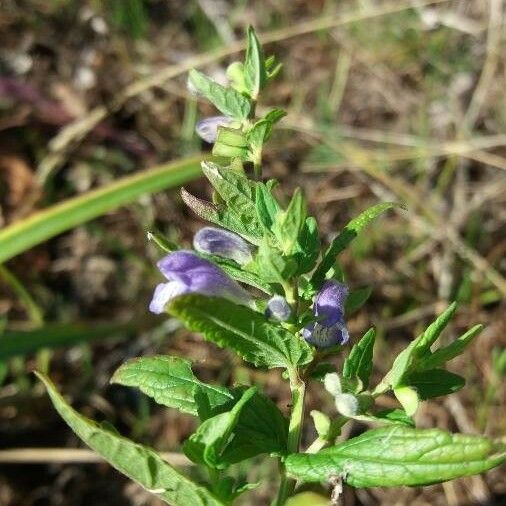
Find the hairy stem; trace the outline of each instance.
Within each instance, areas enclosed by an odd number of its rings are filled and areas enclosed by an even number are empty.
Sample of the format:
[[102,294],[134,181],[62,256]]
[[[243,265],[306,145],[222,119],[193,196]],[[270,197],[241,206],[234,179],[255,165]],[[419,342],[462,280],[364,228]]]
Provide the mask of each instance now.
[[[288,454],[297,453],[299,450],[304,413],[305,388],[305,384],[299,376],[297,371],[290,372],[290,385],[292,396],[292,407],[289,425],[287,446]],[[283,464],[280,465],[281,481],[277,498],[275,502],[275,506],[281,506],[285,503],[287,499],[292,493],[296,484],[296,480],[287,477]]]

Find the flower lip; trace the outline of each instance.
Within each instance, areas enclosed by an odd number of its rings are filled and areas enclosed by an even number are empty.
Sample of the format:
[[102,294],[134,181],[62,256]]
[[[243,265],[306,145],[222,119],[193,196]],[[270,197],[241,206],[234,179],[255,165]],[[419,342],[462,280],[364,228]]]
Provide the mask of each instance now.
[[317,319],[317,321],[306,326],[302,332],[303,337],[310,343],[318,347],[324,348],[340,344],[345,344],[349,339],[349,334],[344,319],[344,305],[348,292],[347,286],[335,280],[328,280],[323,285],[315,300],[314,307],[314,314]]
[[233,120],[226,116],[212,116],[201,120],[196,124],[195,130],[198,136],[208,143],[212,144],[216,141],[218,132],[218,128],[221,126],[228,126]]
[[195,249],[200,252],[219,256],[232,259],[241,265],[247,264],[252,261],[251,248],[247,242],[240,236],[229,231],[213,227],[204,227],[195,234],[193,244]]
[[239,304],[248,305],[251,301],[251,295],[216,265],[200,257],[191,251],[181,250],[169,254],[157,263],[159,269],[170,282],[159,284],[156,288],[149,309],[158,314],[164,311],[166,304],[173,298],[180,295],[192,293],[198,293],[204,295],[225,298]]

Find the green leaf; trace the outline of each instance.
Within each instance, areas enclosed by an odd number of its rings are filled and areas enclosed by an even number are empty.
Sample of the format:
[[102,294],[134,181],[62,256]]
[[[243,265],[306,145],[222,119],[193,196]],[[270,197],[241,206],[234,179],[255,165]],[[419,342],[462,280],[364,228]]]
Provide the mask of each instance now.
[[244,236],[256,238],[256,244],[263,235],[263,229],[258,220],[255,203],[255,188],[254,183],[248,180],[246,176],[229,168],[225,168],[211,162],[202,164],[202,170],[217,192],[226,204],[226,208],[219,212],[219,219],[223,223],[227,223],[227,228],[232,226],[231,230],[236,231]]
[[203,422],[184,444],[183,448],[186,455],[193,461],[217,469],[223,469],[228,466],[221,459],[221,455],[230,438],[231,434],[238,422],[240,413],[248,401],[255,395],[257,388],[253,386],[244,392],[241,397],[231,410],[219,414],[210,418]]
[[300,189],[296,189],[286,211],[282,211],[277,214],[272,230],[277,239],[281,249],[285,255],[289,255],[295,252],[298,238],[305,223],[307,211],[305,200]]
[[232,260],[217,256],[199,253],[199,256],[207,259],[218,265],[221,268],[230,276],[240,282],[254,287],[272,296],[273,292],[269,284],[264,282],[263,278],[252,272],[243,270],[240,265]]
[[247,31],[248,42],[245,59],[244,68],[244,80],[249,94],[253,99],[257,98],[260,91],[265,85],[267,81],[267,77],[264,56],[262,48],[259,42],[254,29],[250,26]]
[[159,456],[154,450],[134,442],[102,427],[93,421],[79,414],[69,405],[65,401],[48,378],[40,373],[36,373],[39,378],[45,385],[54,406],[60,415],[80,438],[114,467],[131,479],[158,496],[168,504],[179,506],[193,505],[198,506],[221,506],[221,502],[205,488],[195,483],[180,473]]
[[154,231],[147,231],[147,239],[154,242],[161,250],[167,253],[173,252],[181,249],[178,245],[173,242],[166,239],[163,235],[158,232]]
[[407,415],[403,409],[395,408],[390,408],[374,413],[374,418],[383,421],[390,423],[400,423],[411,427],[415,427],[415,423],[413,419]]
[[282,109],[278,108],[275,108],[270,111],[266,113],[263,119],[268,121],[273,125],[278,122],[284,117],[287,115],[286,111]]
[[257,216],[259,221],[264,227],[266,231],[270,233],[277,214],[280,210],[280,207],[277,201],[272,194],[272,190],[268,185],[262,184],[257,185],[255,204],[257,212]]
[[351,380],[355,379],[359,379],[361,383],[361,391],[368,389],[369,379],[372,371],[373,363],[373,349],[375,341],[376,332],[374,328],[370,328],[359,342],[354,345],[349,355],[344,362],[343,371],[343,377]]
[[439,367],[443,365],[448,361],[460,355],[473,340],[483,329],[483,325],[479,324],[469,330],[448,346],[438,349],[427,357],[423,357],[418,365],[418,369],[431,369]]
[[320,252],[320,240],[318,232],[318,226],[315,218],[310,216],[306,218],[305,222],[300,233],[296,243],[294,256],[297,262],[297,274],[302,274],[310,271],[314,268]]
[[233,438],[221,455],[221,461],[230,465],[261,454],[282,455],[286,454],[288,431],[288,421],[282,414],[274,402],[264,395],[256,393],[242,409],[235,429]]
[[357,437],[315,454],[292,454],[285,460],[287,472],[298,479],[310,482],[326,482],[332,476],[341,476],[346,483],[355,487],[375,487],[416,486],[427,485],[484,472],[506,461],[506,453],[497,453],[493,443],[486,437],[448,433],[437,429],[420,430],[397,425],[368,431]]
[[430,352],[430,348],[435,341],[436,341],[455,313],[457,306],[456,302],[453,302],[446,310],[437,317],[435,321],[430,324],[417,341],[414,348],[414,353],[419,357],[426,355]]
[[396,207],[402,207],[401,204],[393,202],[384,202],[371,207],[349,222],[334,240],[326,251],[321,262],[314,273],[311,279],[311,283],[315,289],[319,289],[324,282],[326,273],[333,267],[337,256],[345,249],[364,227],[387,210]]
[[283,256],[277,248],[273,246],[269,240],[266,239],[260,244],[256,255],[254,261],[246,267],[255,272],[265,281],[269,283],[282,283],[295,275],[298,267],[295,259],[290,256]]
[[365,287],[350,292],[346,300],[345,305],[345,313],[349,315],[359,310],[365,303],[369,298],[372,292],[372,287]]
[[145,394],[152,398],[159,404],[176,409],[196,416],[200,414],[202,416],[202,406],[205,406],[204,418],[215,412],[217,408],[233,401],[234,397],[225,387],[205,384],[196,378],[191,369],[191,361],[182,358],[169,356],[152,356],[132,359],[126,362],[117,369],[110,382],[126,386],[137,387]]
[[465,384],[465,379],[460,376],[443,369],[429,369],[431,370],[417,371],[411,373],[404,379],[404,383],[415,389],[420,400],[424,400],[453,393],[461,389]]
[[455,312],[456,306],[454,302],[427,327],[425,331],[415,339],[398,355],[393,364],[391,369],[387,374],[384,381],[394,387],[403,384],[405,375],[417,368],[420,361],[430,357],[430,347],[437,339]]
[[282,367],[290,368],[308,363],[312,358],[311,348],[301,339],[293,335],[281,326],[270,321],[263,315],[247,307],[235,304],[227,300],[194,294],[177,297],[170,302],[168,308],[170,313],[183,321],[190,330],[202,333],[205,339],[213,342],[221,347],[228,348],[234,351],[245,360],[257,366],[264,366],[269,368]]
[[0,264],[20,253],[61,233],[117,208],[134,201],[144,194],[152,193],[176,186],[197,178],[200,174],[199,168],[202,157],[184,159],[155,168],[139,172],[134,175],[123,178],[97,189],[67,200],[31,215],[4,228],[0,232]]
[[248,90],[245,83],[244,76],[244,63],[237,61],[233,62],[227,67],[226,74],[231,86],[241,94],[248,94]]
[[308,491],[304,491],[292,496],[286,501],[285,506],[329,506],[329,501],[328,497],[323,496],[314,492]]
[[314,426],[319,438],[326,440],[328,439],[329,431],[330,433],[331,423],[330,418],[325,414],[317,410],[313,410],[309,413],[313,419]]
[[248,118],[251,111],[251,102],[245,97],[233,88],[226,88],[193,68],[189,73],[189,82],[195,89],[215,106],[220,112],[229,117],[243,120]]

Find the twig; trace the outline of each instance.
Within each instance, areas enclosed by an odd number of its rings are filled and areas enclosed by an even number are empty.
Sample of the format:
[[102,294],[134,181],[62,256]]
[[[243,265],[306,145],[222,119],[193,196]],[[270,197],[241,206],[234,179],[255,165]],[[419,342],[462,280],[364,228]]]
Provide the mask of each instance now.
[[[19,448],[15,449],[0,450],[0,464],[68,464],[72,463],[76,464],[99,463],[104,462],[103,458],[92,450],[76,448]],[[179,466],[192,466],[193,464],[185,455],[178,453],[160,452],[161,457],[172,465]]]

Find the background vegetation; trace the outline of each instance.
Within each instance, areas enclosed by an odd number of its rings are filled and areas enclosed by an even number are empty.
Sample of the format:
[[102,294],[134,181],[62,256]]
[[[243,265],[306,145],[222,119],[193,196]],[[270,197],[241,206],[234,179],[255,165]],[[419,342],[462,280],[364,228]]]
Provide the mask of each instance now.
[[[198,361],[199,376],[206,381],[262,383],[283,408],[289,401],[289,392],[279,389],[277,372],[254,373],[235,362],[232,356],[181,330],[174,321],[147,315],[147,304],[160,275],[154,265],[161,251],[145,238],[148,230],[187,244],[201,223],[186,210],[175,187],[187,184],[192,193],[203,194],[197,163],[207,149],[193,133],[196,119],[214,112],[186,92],[186,73],[192,66],[203,67],[220,81],[231,58],[243,48],[244,27],[252,23],[261,34],[261,41],[285,64],[281,76],[268,91],[268,105],[287,107],[289,114],[265,155],[265,175],[279,178],[289,191],[301,184],[328,239],[353,216],[380,200],[403,200],[409,209],[383,219],[361,236],[343,260],[352,288],[373,287],[368,304],[348,323],[354,337],[374,324],[380,336],[376,359],[378,377],[388,369],[393,355],[451,300],[459,300],[460,310],[447,338],[480,321],[487,327],[468,353],[454,362],[455,369],[469,379],[465,389],[442,402],[425,403],[417,414],[419,425],[500,436],[506,432],[504,377],[506,369],[504,302],[506,165],[505,5],[501,0],[405,1],[341,0],[190,0],[183,2],[160,0],[5,0],[0,3],[0,206],[0,486],[0,505],[154,505],[158,503],[105,464],[84,462],[95,457],[80,449],[76,438],[59,418],[31,372],[35,367],[48,371],[81,411],[91,418],[110,420],[129,436],[171,453],[169,457],[180,461],[179,444],[192,430],[191,419],[154,405],[133,390],[108,384],[112,371],[128,357],[166,352]],[[421,489],[346,491],[346,505],[434,505],[501,504],[506,495],[506,482],[499,469],[486,475]],[[260,459],[242,470],[261,482],[254,504],[266,504],[271,472]],[[330,400],[311,394],[309,402],[333,410]],[[50,448],[69,448],[64,456]],[[314,436],[309,422],[305,441]]]

